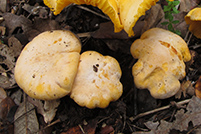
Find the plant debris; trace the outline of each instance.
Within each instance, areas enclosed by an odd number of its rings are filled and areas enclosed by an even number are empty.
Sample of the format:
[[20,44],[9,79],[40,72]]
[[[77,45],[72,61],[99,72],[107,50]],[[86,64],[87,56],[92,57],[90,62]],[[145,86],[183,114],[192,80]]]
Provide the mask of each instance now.
[[[134,84],[132,74],[132,67],[137,61],[130,55],[130,47],[132,43],[142,35],[145,31],[154,27],[162,28],[167,30],[169,28],[160,24],[165,21],[163,9],[167,4],[166,0],[160,0],[157,4],[147,11],[145,15],[140,17],[133,29],[135,33],[135,37],[128,37],[125,31],[114,33],[114,27],[109,18],[101,10],[96,7],[85,5],[77,5],[73,4],[64,8],[60,14],[55,16],[49,8],[44,5],[43,0],[0,0],[0,49],[1,47],[0,57],[0,133],[18,134],[21,133],[38,133],[49,134],[53,133],[62,134],[76,133],[101,134],[126,133],[139,134],[165,134],[170,133],[179,134],[190,133],[192,134],[201,133],[201,100],[196,92],[200,90],[201,64],[201,39],[196,38],[188,29],[188,26],[183,17],[192,9],[201,4],[200,0],[180,0],[180,4],[178,7],[179,14],[173,14],[174,19],[180,22],[176,24],[173,24],[173,28],[181,31],[181,36],[187,43],[191,53],[192,59],[186,65],[186,77],[180,81],[182,83],[179,91],[176,96],[161,100],[153,98],[147,90],[138,90]],[[108,55],[114,57],[119,62],[122,72],[122,76],[120,80],[123,86],[123,93],[118,101],[110,103],[108,107],[103,109],[99,108],[91,109],[77,105],[68,95],[55,102],[48,102],[36,100],[27,96],[19,87],[16,83],[14,77],[14,68],[18,57],[25,45],[40,33],[50,30],[69,30],[78,35],[79,39],[82,44],[82,53],[89,50],[98,52],[104,55]]]

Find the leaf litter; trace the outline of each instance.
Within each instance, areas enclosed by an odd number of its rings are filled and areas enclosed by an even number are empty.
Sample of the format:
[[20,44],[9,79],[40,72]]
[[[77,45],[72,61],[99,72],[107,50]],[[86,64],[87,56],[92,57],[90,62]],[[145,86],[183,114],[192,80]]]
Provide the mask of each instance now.
[[[188,27],[185,23],[184,18],[185,14],[193,8],[200,4],[200,0],[182,0],[179,7],[180,13],[173,16],[181,22],[173,26],[181,31],[181,35],[188,43],[192,53],[196,53],[186,67],[187,73],[186,80],[182,81],[181,91],[176,98],[172,97],[164,100],[157,100],[151,97],[147,90],[138,90],[133,83],[131,72],[132,65],[137,61],[132,58],[129,50],[131,43],[136,39],[145,31],[153,27],[160,27],[168,29],[160,24],[164,21],[164,14],[161,6],[166,5],[165,0],[161,0],[158,4],[145,13],[147,14],[141,17],[134,28],[136,36],[133,38],[128,37],[124,31],[117,33],[113,33],[113,25],[103,13],[95,7],[83,5],[79,6],[73,5],[65,8],[58,16],[54,16],[43,3],[42,0],[18,1],[19,0],[9,1],[4,0],[0,2],[0,30],[1,40],[0,45],[1,49],[0,56],[0,77],[1,97],[0,114],[3,115],[0,119],[1,129],[0,133],[5,132],[12,134],[25,133],[61,133],[65,134],[70,133],[88,133],[92,134],[121,133],[145,134],[162,133],[197,133],[201,132],[200,111],[201,100],[194,96],[195,85],[201,73],[200,65],[201,67],[200,56],[201,50],[199,46],[201,41],[188,33]],[[23,47],[37,35],[44,31],[56,29],[71,30],[79,36],[82,43],[82,51],[91,50],[95,50],[105,55],[109,55],[115,57],[119,62],[123,73],[121,80],[124,86],[124,92],[121,98],[117,101],[112,103],[105,109],[89,109],[79,106],[67,96],[53,103],[35,100],[29,97],[25,97],[22,91],[15,83],[13,72],[16,60],[20,53]]]

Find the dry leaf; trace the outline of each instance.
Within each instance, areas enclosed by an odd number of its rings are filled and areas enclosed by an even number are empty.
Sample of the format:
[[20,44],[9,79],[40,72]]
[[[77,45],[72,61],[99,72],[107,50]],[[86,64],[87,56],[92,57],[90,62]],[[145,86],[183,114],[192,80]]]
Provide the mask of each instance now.
[[5,35],[6,31],[6,27],[2,26],[0,26],[0,36],[1,36]]
[[[9,78],[1,74],[0,77],[0,87],[4,88],[5,89],[6,89],[12,86],[14,84],[11,84],[15,82],[11,82]],[[0,68],[1,68],[1,67],[0,66]],[[14,79],[13,78],[13,80],[14,80]]]
[[44,101],[44,103],[43,105],[43,101],[39,100],[29,97],[28,96],[28,101],[32,103],[32,104],[36,106],[37,110],[37,112],[43,116],[44,117],[44,121],[47,123],[52,121],[56,114],[57,108],[59,106],[60,102],[60,100]]
[[7,116],[8,113],[10,109],[14,106],[15,106],[15,104],[13,100],[9,97],[7,97],[1,101],[0,106],[0,119],[5,120],[6,120]]
[[7,97],[7,95],[4,89],[0,87],[0,104],[2,101],[3,100]]
[[17,58],[21,52],[21,50],[23,47],[21,43],[20,43],[18,39],[17,39],[13,36],[11,36],[8,40],[8,45],[0,43],[0,50],[1,48],[0,55],[0,87],[7,89],[11,87],[16,83],[14,77],[13,68],[14,70],[15,63]]
[[17,58],[20,54],[23,47],[23,46],[19,40],[13,36],[12,36],[8,39],[8,43],[9,49],[12,53],[12,55],[16,60]]
[[112,134],[110,133],[114,132],[114,128],[113,127],[109,125],[109,127],[107,124],[106,126],[101,128],[100,134]]
[[73,127],[67,130],[69,131],[65,132],[60,133],[62,134],[83,134],[83,133],[80,128],[79,126],[74,126],[76,127]]
[[10,71],[14,68],[15,63],[15,59],[13,55],[13,53],[9,48],[8,46],[4,44],[0,44],[0,51],[1,49],[0,54],[1,58],[0,63],[1,67],[0,65],[0,73],[4,73]]
[[5,26],[6,26],[8,30],[8,34],[11,35],[12,35],[12,33],[16,30],[14,29],[21,28],[22,28],[23,32],[25,33],[32,29],[32,23],[29,19],[22,15],[18,16],[14,14],[10,13],[4,13],[3,16],[5,22]]
[[160,4],[155,4],[157,5],[152,6],[150,10],[146,16],[145,17],[144,23],[145,21],[145,23],[143,28],[141,32],[142,33],[143,33],[149,29],[150,29],[157,26],[163,18],[164,17],[164,13],[162,8]]
[[[192,123],[194,127],[197,126],[201,125],[201,100],[198,98],[194,96],[193,96],[188,105],[186,109],[187,111],[186,113],[184,109],[179,110],[175,115],[175,120],[173,122],[169,122],[164,120],[161,120],[159,125],[157,126],[159,127],[153,127],[151,131],[149,132],[153,132],[157,134],[169,133],[171,129],[172,130],[179,130],[180,132],[185,131],[188,129],[189,122],[193,122]],[[157,122],[153,122],[149,121],[148,124],[149,122],[149,126],[151,126],[150,124],[154,124],[153,125]],[[135,133],[133,134],[137,134],[139,133]],[[147,134],[149,133],[145,133],[143,134]]]
[[16,112],[14,119],[15,120],[14,123],[14,130],[15,134],[31,134],[37,132],[39,129],[39,125],[35,111],[35,109],[33,105],[29,102],[28,101],[24,101],[24,102],[20,104]]
[[31,6],[28,4],[24,4],[22,8],[28,12],[33,15],[36,15],[40,17],[38,18],[47,19],[48,17],[48,12],[46,7],[38,6]]
[[82,125],[80,125],[70,128],[67,132],[60,133],[63,134],[84,134],[82,133],[91,134],[95,134],[96,126],[97,128],[97,122],[99,122],[95,119],[90,121],[89,122],[87,125],[80,126]]
[[201,99],[201,75],[196,83],[195,88],[195,93],[197,97]]
[[180,12],[186,12],[186,13],[190,11],[192,9],[198,6],[200,0],[180,0],[180,7],[179,8]]
[[0,12],[6,12],[7,6],[7,0],[0,0]]
[[93,33],[92,32],[92,37],[101,39],[105,38],[112,39],[116,39],[114,38],[119,39],[127,39],[129,38],[126,32],[122,30],[122,31],[118,33],[114,33],[114,26],[112,22],[104,22],[106,23],[101,23],[100,26],[100,28],[96,31]]
[[193,86],[191,81],[187,80],[187,81],[184,80],[181,84],[180,90],[179,91],[175,96],[176,99],[180,99],[182,95],[183,92],[183,95],[186,99],[187,94],[191,96],[195,95],[194,94],[194,90],[195,90]]

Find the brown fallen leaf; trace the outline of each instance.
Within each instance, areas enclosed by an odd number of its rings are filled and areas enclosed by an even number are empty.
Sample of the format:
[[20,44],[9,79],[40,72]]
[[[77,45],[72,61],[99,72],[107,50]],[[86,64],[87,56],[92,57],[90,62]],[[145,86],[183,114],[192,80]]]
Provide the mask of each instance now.
[[201,0],[180,0],[180,4],[179,8],[180,12],[186,12],[186,13],[190,11],[192,9],[198,6],[198,5],[200,1]]
[[37,112],[43,116],[44,117],[44,121],[47,123],[51,122],[55,116],[56,115],[57,107],[59,106],[60,102],[60,100],[44,101],[44,105],[43,102],[40,100],[34,99],[28,96],[28,101],[32,103],[32,104],[36,106],[37,110]]
[[73,127],[67,130],[69,131],[65,132],[60,133],[62,134],[83,134],[83,133],[80,128],[79,126],[74,126],[76,127]]
[[48,18],[48,11],[47,10],[48,8],[41,6],[39,6],[35,5],[37,6],[32,6],[28,4],[24,4],[22,7],[23,9],[30,13],[30,14],[39,16],[39,18],[46,19]]
[[7,6],[7,0],[1,0],[0,3],[0,12],[6,12]]
[[164,13],[162,8],[160,4],[157,4],[153,6],[152,5],[151,9],[150,9],[145,17],[144,22],[145,23],[143,28],[141,32],[142,33],[143,33],[149,29],[150,29],[157,26],[164,17]]
[[34,106],[29,102],[25,99],[25,101],[20,104],[15,114],[14,119],[14,130],[15,134],[28,134],[37,132],[39,129],[39,125],[35,110]]
[[0,119],[5,120],[6,120],[7,116],[8,113],[11,108],[11,107],[15,106],[15,104],[13,100],[9,97],[7,97],[1,101],[0,106]]
[[175,98],[180,99],[183,93],[184,98],[188,97],[187,96],[187,94],[191,96],[193,96],[195,92],[194,93],[195,90],[191,81],[187,80],[187,81],[184,80],[181,84],[180,90],[178,92],[175,96]]
[[91,34],[92,37],[101,39],[105,38],[112,39],[116,38],[117,39],[127,39],[129,38],[126,32],[122,30],[121,32],[117,33],[114,32],[114,27],[113,23],[109,21],[109,22],[102,23],[100,24],[100,28],[96,31]]
[[1,51],[0,52],[1,57],[0,66],[1,64],[0,69],[0,73],[5,73],[12,70],[14,68],[15,64],[15,59],[13,55],[13,53],[7,45],[5,44],[0,43],[0,47]]
[[108,125],[106,125],[106,126],[101,128],[100,133],[101,134],[112,134],[110,133],[114,132],[114,128],[112,126]]
[[5,13],[1,16],[3,16],[6,28],[8,29],[8,34],[10,37],[17,28],[22,28],[23,32],[25,33],[30,30],[32,29],[32,23],[29,19],[22,15],[18,16],[14,14],[10,13]]
[[98,123],[97,119],[95,119],[90,121],[89,121],[87,125],[82,125],[84,126],[80,125],[76,126],[69,129],[68,130],[67,132],[63,132],[60,134],[84,134],[82,133],[91,134],[95,134],[96,129],[97,125],[97,121]]
[[196,97],[200,98],[201,100],[201,76],[200,76],[196,83],[195,87],[195,91]]
[[61,29],[61,27],[57,21],[49,19],[44,19],[46,20],[36,17],[34,20],[33,24],[33,28],[40,32],[42,32],[52,30],[57,30]]
[[5,35],[6,31],[6,27],[2,26],[0,26],[0,36],[1,36]]
[[3,100],[7,97],[7,95],[4,89],[0,87],[0,104],[2,101]]
[[[169,133],[170,131],[174,129],[175,130],[179,130],[180,132],[185,131],[187,131],[189,126],[189,122],[193,122],[192,123],[194,127],[197,126],[201,125],[201,99],[197,98],[198,97],[193,96],[188,104],[186,108],[186,112],[185,113],[185,109],[182,109],[178,110],[174,116],[175,116],[175,120],[173,122],[169,122],[164,120],[161,120],[157,122],[149,121],[149,126],[155,126],[153,127],[152,127],[150,132],[145,132],[141,134],[148,134],[153,132],[157,134]],[[158,126],[157,127],[154,125],[157,125],[156,123],[158,123]],[[137,132],[133,134],[140,134]]]

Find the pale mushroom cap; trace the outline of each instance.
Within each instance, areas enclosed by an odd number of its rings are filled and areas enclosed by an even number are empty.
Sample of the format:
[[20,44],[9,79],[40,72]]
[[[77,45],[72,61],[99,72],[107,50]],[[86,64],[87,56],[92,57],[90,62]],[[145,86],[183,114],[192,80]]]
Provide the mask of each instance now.
[[104,108],[108,106],[111,100],[112,101],[116,101],[122,95],[123,89],[122,85],[120,81],[121,73],[121,69],[118,62],[113,58],[109,56],[104,56],[100,54],[97,52],[92,51],[88,51],[83,53],[82,53],[80,57],[80,61],[77,76],[76,76],[72,91],[71,90],[70,96],[75,102],[81,106],[85,106],[89,108],[93,108],[97,107]]
[[135,41],[134,42],[131,47],[131,53],[135,59],[139,59],[135,64],[132,69],[132,73],[134,77],[134,81],[137,88],[143,89],[148,88],[152,96],[156,98],[162,99],[170,97],[176,94],[180,88],[180,84],[179,80],[185,77],[186,73],[185,72],[185,65],[183,61],[190,61],[191,57],[188,47],[184,40],[179,36],[173,33],[163,29],[157,28],[153,28],[142,34],[141,38]]
[[51,100],[60,98],[66,95],[71,91],[73,82],[77,72],[78,67],[81,48],[81,44],[79,40],[72,32],[68,31],[58,30],[50,31],[44,32],[37,36],[29,43],[25,47],[18,58],[15,69],[15,79],[17,83],[24,91],[26,93],[33,98],[44,100]]
[[200,8],[195,8],[190,11],[185,17],[185,20],[188,25],[189,23],[189,31],[191,31],[196,37],[201,39],[201,31],[200,33],[201,29],[201,8],[199,7]]

